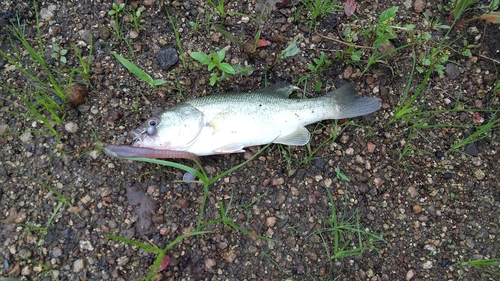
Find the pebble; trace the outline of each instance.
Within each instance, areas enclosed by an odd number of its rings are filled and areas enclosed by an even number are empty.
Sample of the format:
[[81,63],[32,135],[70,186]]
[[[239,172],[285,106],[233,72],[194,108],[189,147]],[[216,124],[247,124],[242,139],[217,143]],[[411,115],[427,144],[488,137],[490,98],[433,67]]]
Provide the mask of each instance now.
[[257,248],[255,246],[251,245],[249,246],[248,247],[248,252],[251,253],[255,253],[257,252]]
[[56,9],[57,8],[56,5],[50,5],[46,8],[42,8],[40,11],[40,18],[44,21],[50,21],[54,19],[54,12]]
[[26,265],[26,266],[23,267],[21,271],[21,275],[26,276],[31,275],[31,271],[32,272],[30,267]]
[[367,149],[369,153],[373,153],[375,150],[375,146],[376,148],[375,144],[371,143],[373,142],[368,142],[367,145]]
[[30,258],[32,254],[31,251],[30,251],[26,249],[21,249],[18,254],[21,259],[28,259]]
[[419,213],[423,212],[422,211],[422,206],[421,206],[417,204],[418,205],[414,205],[413,207],[413,211],[418,214]]
[[56,247],[52,249],[52,256],[55,258],[57,258],[61,256],[62,254],[62,250],[60,248]]
[[130,30],[129,33],[129,38],[133,39],[137,39],[139,37],[139,33],[138,32],[134,30]]
[[179,58],[177,51],[174,47],[170,46],[167,47],[162,49],[156,53],[156,58],[160,66],[163,70],[167,70],[175,64],[176,64]]
[[32,136],[31,132],[26,132],[22,134],[21,133],[20,139],[22,142],[27,143],[28,143],[32,141]]
[[216,264],[216,260],[211,258],[205,260],[205,269],[207,270],[211,270]]
[[79,259],[75,261],[74,261],[73,265],[73,269],[75,273],[77,273],[83,270],[85,266],[85,264],[84,259]]
[[84,103],[86,98],[88,94],[88,92],[85,86],[78,84],[74,84],[71,88],[69,93],[67,97],[69,103],[75,107],[80,105]]
[[423,263],[422,267],[425,269],[429,269],[433,267],[432,264],[432,262],[431,261],[427,261]]
[[89,155],[92,159],[96,160],[98,157],[100,153],[100,152],[96,150],[94,150],[90,152]]
[[414,198],[414,197],[418,196],[418,192],[416,188],[414,187],[410,187],[409,186],[408,191],[410,195],[410,197]]
[[466,146],[465,147],[464,149],[465,153],[466,153],[472,156],[476,156],[480,153],[479,152],[475,144],[470,144]]
[[277,178],[279,179],[274,178],[273,180],[272,178],[272,185],[274,186],[283,185],[285,181],[284,180],[283,178]]
[[457,65],[453,63],[448,63],[446,66],[445,71],[448,76],[452,79],[457,79],[460,73],[459,69]]
[[79,128],[77,124],[74,122],[69,122],[65,124],[65,128],[67,132],[71,133],[75,133],[77,132]]
[[277,220],[277,218],[273,216],[272,217],[268,217],[266,220],[267,225],[268,227],[272,227],[276,224]]
[[348,155],[353,155],[354,153],[354,149],[350,147],[351,148],[348,148],[345,150],[345,154]]
[[423,12],[423,11],[425,7],[425,2],[422,0],[416,0],[414,3],[413,7],[415,12],[419,13]]
[[10,130],[9,126],[6,124],[0,124],[0,135],[6,132],[9,132]]
[[123,257],[118,258],[116,262],[117,262],[117,265],[122,266],[126,265],[129,262],[130,258],[131,257],[125,256],[121,256]]
[[475,171],[474,174],[477,180],[482,180],[484,179],[486,175],[485,176],[485,172],[480,169],[479,169]]

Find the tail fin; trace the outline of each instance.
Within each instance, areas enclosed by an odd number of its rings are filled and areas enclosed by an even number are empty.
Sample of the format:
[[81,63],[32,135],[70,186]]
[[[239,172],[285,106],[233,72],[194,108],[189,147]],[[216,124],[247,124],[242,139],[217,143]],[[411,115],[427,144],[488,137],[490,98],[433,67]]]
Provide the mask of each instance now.
[[335,116],[335,119],[349,118],[366,115],[371,113],[377,110],[382,106],[379,100],[375,98],[365,97],[360,96],[355,89],[353,83],[349,83],[333,91],[326,94],[325,97],[332,99],[333,104],[338,108],[337,116]]

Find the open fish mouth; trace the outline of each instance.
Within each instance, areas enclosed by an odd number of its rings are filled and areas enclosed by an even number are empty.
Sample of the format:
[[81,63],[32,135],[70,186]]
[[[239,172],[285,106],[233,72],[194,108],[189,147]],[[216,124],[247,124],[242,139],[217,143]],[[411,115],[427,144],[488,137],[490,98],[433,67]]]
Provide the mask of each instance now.
[[146,134],[146,131],[142,131],[138,129],[133,129],[135,130],[130,131],[131,136],[132,134],[133,140],[133,145],[137,145],[136,144],[141,142],[144,138]]

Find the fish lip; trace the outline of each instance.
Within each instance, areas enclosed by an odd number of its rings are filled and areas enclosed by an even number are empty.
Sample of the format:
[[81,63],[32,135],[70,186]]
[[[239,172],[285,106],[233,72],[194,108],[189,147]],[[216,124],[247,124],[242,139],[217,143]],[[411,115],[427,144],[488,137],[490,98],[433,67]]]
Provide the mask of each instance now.
[[138,129],[133,129],[135,130],[130,131],[130,133],[133,137],[133,141],[134,145],[138,142],[140,142],[143,138],[144,132]]

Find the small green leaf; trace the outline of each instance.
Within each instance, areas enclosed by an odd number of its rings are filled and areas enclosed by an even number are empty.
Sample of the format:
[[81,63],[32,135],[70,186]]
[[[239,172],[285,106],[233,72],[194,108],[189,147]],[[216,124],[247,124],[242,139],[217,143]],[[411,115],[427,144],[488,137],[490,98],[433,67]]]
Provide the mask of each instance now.
[[472,55],[470,49],[467,49],[463,51],[462,52],[461,54],[464,56],[469,57]]
[[218,54],[218,58],[219,62],[223,61],[225,57],[225,53],[226,51],[224,48],[220,50],[217,54]]
[[234,71],[235,69],[235,74],[239,74],[244,76],[248,76],[252,74],[254,70],[254,68],[250,66],[243,66],[240,64],[233,66]]
[[192,52],[188,54],[194,59],[203,64],[207,65],[210,63],[211,59],[207,54],[200,52]]
[[67,61],[66,57],[62,56],[61,55],[60,60],[61,62],[65,64]]
[[153,80],[151,84],[154,86],[158,86],[166,83],[168,82],[162,79],[156,79],[154,80]]
[[139,78],[144,81],[153,86],[152,83],[153,83],[153,79],[149,75],[137,66],[130,61],[115,52],[112,52],[116,59],[120,61],[128,70],[134,74]]
[[64,49],[60,51],[60,55],[63,56],[67,54],[68,50]]
[[232,66],[228,63],[220,63],[218,67],[220,70],[228,74],[235,74],[235,71]]
[[212,73],[210,79],[210,85],[213,86],[214,86],[216,82],[218,77],[216,73]]
[[315,90],[316,92],[320,92],[322,87],[322,83],[321,81],[317,81],[315,84]]
[[217,66],[216,62],[215,64],[214,61],[210,61],[208,65],[208,71],[210,71],[216,66]]
[[297,46],[297,41],[295,40],[284,50],[283,50],[280,56],[282,58],[293,56],[299,53],[300,51],[300,50]]
[[50,56],[53,58],[58,58],[59,56],[59,54],[55,52],[56,53],[54,53]]
[[337,177],[342,179],[348,182],[350,182],[350,180],[346,175],[342,173],[339,166],[338,165],[335,169],[335,170]]
[[362,50],[359,50],[355,52],[351,55],[351,59],[355,62],[359,62],[361,58],[362,52]]
[[110,10],[108,13],[108,15],[112,15],[116,14],[116,11],[114,10]]

